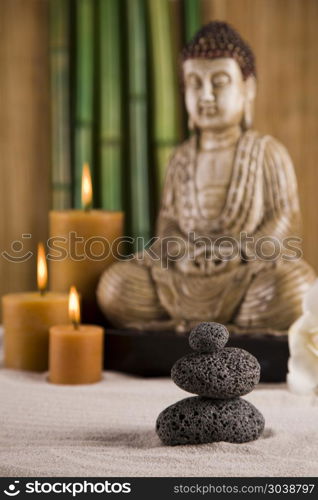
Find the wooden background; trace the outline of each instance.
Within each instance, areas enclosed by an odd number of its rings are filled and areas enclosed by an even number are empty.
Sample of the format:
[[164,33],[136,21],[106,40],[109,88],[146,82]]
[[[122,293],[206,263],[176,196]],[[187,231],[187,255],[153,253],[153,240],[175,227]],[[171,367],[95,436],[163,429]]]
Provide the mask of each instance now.
[[[50,103],[49,86],[48,27],[48,0],[0,0],[0,140],[0,294],[36,288],[35,257],[24,263],[10,263],[3,257],[2,252],[7,251],[16,257],[20,257],[35,247],[39,239],[45,239],[47,232],[47,216],[50,203],[50,125],[49,109]],[[24,248],[19,251],[11,251],[11,245],[15,240],[22,241]],[[32,240],[20,237],[24,234],[32,234]],[[19,244],[15,243],[15,249],[19,250]]]
[[[258,93],[256,111],[256,128],[262,132],[269,133],[282,141],[287,147],[295,164],[299,185],[303,219],[304,250],[306,258],[318,270],[318,152],[318,0],[201,0],[205,22],[215,19],[230,21],[250,43],[256,53],[258,70]],[[30,249],[34,250],[37,241],[47,236],[47,215],[50,204],[50,118],[48,30],[48,0],[0,0],[0,31],[1,35],[0,54],[0,154],[1,161],[0,186],[0,252],[9,251],[13,240],[21,240],[21,235],[31,233],[33,237],[31,242],[24,237],[24,251],[14,252],[17,257]],[[23,264],[10,264],[0,255],[0,294],[11,291],[31,289],[35,288],[35,258]]]

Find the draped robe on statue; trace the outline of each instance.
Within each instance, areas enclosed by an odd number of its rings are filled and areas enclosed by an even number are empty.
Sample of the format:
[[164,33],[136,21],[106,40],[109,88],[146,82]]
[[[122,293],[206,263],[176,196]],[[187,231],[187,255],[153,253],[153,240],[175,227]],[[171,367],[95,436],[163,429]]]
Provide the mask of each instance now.
[[[219,216],[214,219],[204,217],[200,210],[195,179],[198,149],[196,135],[175,150],[168,166],[161,208],[158,220],[157,235],[161,240],[176,237],[184,241],[191,253],[194,242],[205,237],[216,242],[231,238],[240,243],[242,234],[254,238],[254,244],[261,239],[273,253],[273,246],[263,239],[270,237],[280,243],[281,251],[288,258],[250,260],[241,256],[225,261],[211,261],[209,272],[202,270],[193,261],[190,267],[184,259],[169,262],[167,267],[161,254],[161,260],[146,258],[116,264],[106,271],[101,281],[98,294],[103,297],[102,303],[106,313],[114,323],[123,326],[145,326],[150,321],[159,321],[171,318],[177,322],[217,321],[223,323],[233,323],[244,328],[266,327],[284,330],[301,314],[301,299],[315,278],[313,270],[301,258],[295,259],[283,246],[287,238],[298,236],[300,223],[297,184],[292,163],[286,149],[277,141],[270,136],[262,136],[254,131],[246,131],[240,138],[236,150],[231,178],[224,206]],[[159,241],[152,248],[157,253]],[[195,241],[189,242],[189,233]],[[247,248],[252,248],[249,242]]]

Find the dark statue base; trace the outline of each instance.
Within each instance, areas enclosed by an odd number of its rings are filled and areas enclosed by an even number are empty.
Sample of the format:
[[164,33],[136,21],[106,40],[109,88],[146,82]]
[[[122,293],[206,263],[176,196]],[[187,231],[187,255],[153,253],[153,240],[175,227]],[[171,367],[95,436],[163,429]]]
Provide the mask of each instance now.
[[[177,333],[173,331],[141,331],[135,330],[113,329],[106,327],[105,346],[105,369],[114,370],[144,377],[151,377],[170,376],[170,371],[176,360],[189,352],[188,333]],[[231,333],[227,346],[243,348],[255,356],[261,365],[261,382],[284,382],[286,378],[289,353],[288,344],[288,338],[286,333],[267,330],[243,333],[230,325],[229,329]]]

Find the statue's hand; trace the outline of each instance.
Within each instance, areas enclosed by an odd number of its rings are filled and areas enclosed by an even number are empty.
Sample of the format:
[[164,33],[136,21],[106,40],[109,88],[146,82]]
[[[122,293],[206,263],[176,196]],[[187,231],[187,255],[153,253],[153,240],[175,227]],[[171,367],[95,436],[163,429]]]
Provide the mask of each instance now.
[[209,276],[223,273],[228,271],[240,264],[240,260],[235,259],[230,261],[228,260],[221,260],[216,258],[208,257],[204,255],[200,255],[195,257],[194,259],[184,259],[179,261],[175,263],[176,268],[185,274],[197,275],[204,276]]

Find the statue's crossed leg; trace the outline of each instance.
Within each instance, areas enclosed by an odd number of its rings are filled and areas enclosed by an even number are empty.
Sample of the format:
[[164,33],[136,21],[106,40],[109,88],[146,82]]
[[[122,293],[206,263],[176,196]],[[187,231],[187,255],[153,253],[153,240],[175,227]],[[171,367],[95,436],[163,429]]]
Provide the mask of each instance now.
[[[219,292],[215,281],[215,293],[211,295],[211,302],[202,304],[198,291],[198,279],[191,284],[190,278],[188,288],[185,292],[187,300],[187,308],[184,303],[179,304],[180,309],[186,311],[186,316],[180,315],[172,293],[166,293],[165,289],[159,286],[159,293],[149,268],[134,262],[119,262],[105,272],[100,282],[97,292],[101,308],[115,325],[126,328],[154,329],[158,330],[158,325],[162,324],[162,329],[177,328],[184,329],[201,321],[216,321],[234,324],[244,330],[269,328],[284,331],[301,314],[302,298],[315,278],[313,271],[303,260],[289,262],[280,262],[254,275],[250,273],[251,266],[242,266],[235,275],[229,276],[227,282],[219,283]],[[213,277],[202,277],[200,287],[213,286]],[[241,302],[234,287],[241,288]],[[220,302],[221,289],[225,298]],[[170,270],[166,278],[173,276]],[[180,290],[178,290],[178,300],[180,300]],[[213,301],[214,296],[218,301]]]

